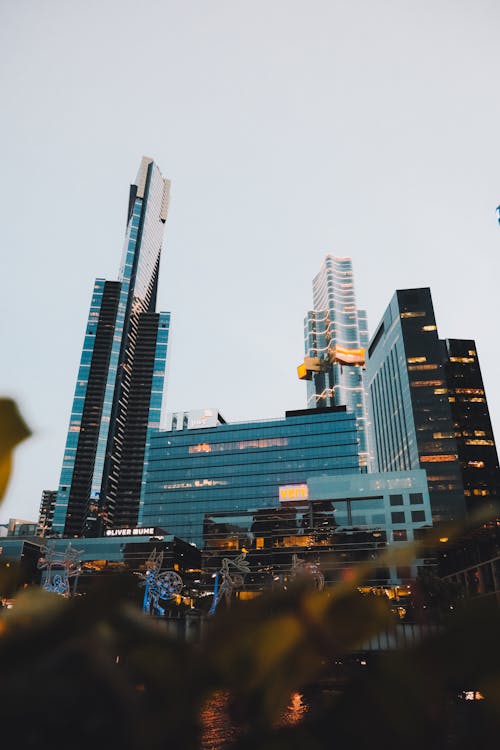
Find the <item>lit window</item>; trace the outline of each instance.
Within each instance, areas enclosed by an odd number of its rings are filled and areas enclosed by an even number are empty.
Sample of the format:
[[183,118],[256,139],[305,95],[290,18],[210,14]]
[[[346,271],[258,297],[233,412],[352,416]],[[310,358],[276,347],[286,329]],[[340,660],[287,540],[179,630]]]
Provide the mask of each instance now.
[[493,440],[481,439],[471,439],[465,441],[466,446],[467,445],[474,445],[493,446],[495,444]]
[[437,329],[436,325],[428,325],[422,327],[422,331],[436,331]]
[[428,463],[441,462],[447,462],[454,461],[458,458],[456,454],[443,454],[437,455],[420,456],[420,462]]
[[438,365],[436,364],[424,364],[422,365],[412,365],[408,367],[409,372],[410,371],[417,371],[430,370],[434,370],[438,369]]
[[440,380],[426,380],[424,381],[414,381],[410,383],[411,387],[423,387],[440,386],[444,385],[444,381]]

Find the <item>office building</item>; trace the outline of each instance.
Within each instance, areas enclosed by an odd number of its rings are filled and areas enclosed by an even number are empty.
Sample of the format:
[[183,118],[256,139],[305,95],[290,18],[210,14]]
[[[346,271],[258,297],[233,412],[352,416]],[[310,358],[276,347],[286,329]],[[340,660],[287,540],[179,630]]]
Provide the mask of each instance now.
[[136,525],[139,505],[147,431],[159,425],[165,372],[170,314],[155,312],[162,240],[169,199],[169,181],[164,179],[155,163],[150,158],[142,158],[136,181],[130,188],[125,241],[118,281],[96,280],[94,287],[77,380],[52,527],[53,532],[66,536],[100,536],[106,528]]
[[407,470],[421,468],[426,470],[433,518],[434,522],[458,520],[465,516],[464,490],[453,417],[448,392],[443,343],[439,341],[430,288],[398,290],[394,295],[369,345],[366,367],[366,381],[369,395],[370,415],[377,470],[381,472]]
[[226,514],[280,507],[283,500],[306,491],[306,478],[320,474],[359,473],[358,436],[355,416],[342,407],[324,407],[287,412],[284,419],[227,424],[215,409],[195,414],[175,415],[175,426],[169,431],[153,431],[150,436],[143,495],[141,499],[140,523],[144,526],[161,526],[168,532],[200,547],[204,546],[210,514],[222,512]]
[[380,562],[380,555],[392,546],[399,546],[416,540],[421,529],[433,526],[426,476],[423,469],[405,472],[340,474],[327,473],[309,477],[305,484],[289,488],[288,492],[281,493],[279,505],[256,510],[222,511],[206,513],[204,527],[204,570],[208,572],[216,570],[221,558],[245,549],[251,571],[245,582],[245,590],[256,590],[275,585],[277,580],[285,584],[294,576],[294,556],[318,567],[327,586],[343,580],[355,566],[364,563],[369,566],[364,583],[373,586],[391,586],[405,584],[417,576],[419,568],[428,562],[418,558],[403,567]]
[[492,514],[499,514],[500,482],[500,473],[497,449],[495,443],[484,385],[474,340],[445,339],[444,343],[445,351],[445,370],[450,407],[453,421],[467,509],[469,513],[479,508]]
[[343,405],[356,416],[360,449],[360,462],[363,467],[369,464],[367,438],[367,412],[363,379],[364,354],[368,342],[367,313],[357,308],[355,298],[352,264],[351,259],[327,255],[313,282],[313,310],[308,312],[304,323],[305,359],[298,369],[299,378],[307,381],[308,407]]
[[[105,537],[91,538],[45,540],[34,536],[14,535],[1,540],[0,571],[13,563],[19,567],[19,589],[26,584],[39,586],[48,573],[51,580],[68,572],[68,561],[78,568],[77,575],[69,579],[72,593],[76,591],[80,594],[88,593],[103,575],[108,581],[112,576],[120,576],[119,584],[122,588],[127,583],[121,574],[128,573],[133,574],[128,579],[128,598],[140,606],[144,593],[141,575],[147,567],[148,558],[156,557],[163,571],[172,570],[180,574],[184,584],[182,594],[189,594],[194,579],[199,578],[201,555],[195,548],[157,528],[124,528],[107,530]],[[5,596],[5,582],[0,591],[0,597]],[[50,571],[48,565],[43,565],[43,558],[50,560]]]
[[0,537],[23,537],[32,536],[35,534],[37,525],[35,521],[15,518],[10,518],[7,524],[0,524]]
[[51,536],[54,512],[58,494],[57,490],[43,490],[40,505],[39,515],[36,534],[43,537],[47,536]]

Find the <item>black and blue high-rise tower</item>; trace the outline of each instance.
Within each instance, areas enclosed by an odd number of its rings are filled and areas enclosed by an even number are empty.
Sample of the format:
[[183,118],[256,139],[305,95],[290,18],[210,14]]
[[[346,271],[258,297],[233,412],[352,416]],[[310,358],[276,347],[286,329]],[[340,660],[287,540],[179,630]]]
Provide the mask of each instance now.
[[131,185],[124,247],[118,282],[96,278],[84,340],[51,532],[67,536],[97,536],[107,528],[133,525],[137,523],[147,435],[150,428],[159,427],[166,366],[170,313],[155,312],[160,259],[164,227],[168,210],[170,182],[163,177],[152,159],[143,157],[135,184]]

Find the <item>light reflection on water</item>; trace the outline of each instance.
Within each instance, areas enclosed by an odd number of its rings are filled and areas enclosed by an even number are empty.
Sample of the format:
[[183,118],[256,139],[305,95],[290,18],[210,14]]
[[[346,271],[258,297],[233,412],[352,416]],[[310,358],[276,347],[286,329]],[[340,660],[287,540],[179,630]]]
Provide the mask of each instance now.
[[[201,746],[202,750],[223,750],[233,742],[242,730],[229,718],[228,711],[229,694],[218,690],[207,702],[201,714],[202,732],[202,739]],[[298,692],[293,692],[290,697],[288,705],[277,723],[277,726],[292,726],[303,720],[309,709],[303,695]]]

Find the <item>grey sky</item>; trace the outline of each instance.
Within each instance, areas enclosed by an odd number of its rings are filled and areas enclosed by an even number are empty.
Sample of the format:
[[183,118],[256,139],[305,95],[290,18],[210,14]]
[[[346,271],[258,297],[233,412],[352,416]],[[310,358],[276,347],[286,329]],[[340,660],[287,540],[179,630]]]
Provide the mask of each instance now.
[[500,435],[500,355],[497,330],[500,229],[494,211],[500,200],[500,5],[497,0],[279,0],[140,0],[20,0],[4,3],[0,7],[1,173],[0,188],[3,266],[1,395],[14,396],[35,434],[16,453],[14,474],[0,516],[0,523],[12,516],[37,519],[41,489],[57,487],[79,358],[94,277],[116,278],[120,261],[128,193],[142,155],[152,156],[173,185],[162,261],[158,308],[173,312],[167,411],[216,406],[229,421],[283,416],[285,409],[306,406],[305,386],[295,376],[303,351],[303,315],[312,303],[311,281],[325,252],[353,257],[358,306],[366,308],[372,333],[395,288],[431,286],[440,336],[476,338],[495,432]]

